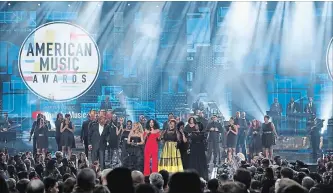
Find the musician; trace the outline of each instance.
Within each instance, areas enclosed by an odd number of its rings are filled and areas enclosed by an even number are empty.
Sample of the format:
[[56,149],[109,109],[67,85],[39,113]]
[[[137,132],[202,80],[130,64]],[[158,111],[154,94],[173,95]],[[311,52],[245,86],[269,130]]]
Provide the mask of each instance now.
[[278,102],[278,98],[274,98],[274,103],[271,105],[270,110],[272,117],[273,120],[272,121],[275,127],[275,130],[278,132],[281,126],[281,117],[283,110],[282,105]]
[[314,161],[318,158],[317,156],[319,148],[320,143],[320,139],[321,133],[320,133],[323,126],[323,120],[316,118],[314,120],[314,124],[311,128],[309,132],[311,143],[312,152],[312,156]]
[[106,111],[107,110],[108,110],[112,109],[112,105],[110,101],[110,97],[108,96],[106,96],[104,101],[101,102],[100,110],[101,109],[102,109]]
[[89,139],[89,148],[92,152],[92,162],[99,160],[100,167],[105,170],[105,151],[110,141],[110,131],[109,127],[106,123],[106,119],[104,116],[100,116],[98,122],[98,124],[92,124],[89,130],[88,141]]
[[11,126],[11,122],[12,123],[9,119],[8,117],[8,113],[4,113],[3,115],[4,116],[0,118],[0,129],[5,130],[3,131],[7,131]]
[[313,101],[313,97],[309,97],[308,100],[309,98],[309,103],[305,106],[304,111],[306,113],[307,113],[311,114],[316,115],[316,107]]
[[288,120],[288,127],[291,129],[297,129],[298,123],[298,118],[292,115],[295,113],[301,112],[300,111],[300,107],[298,103],[294,101],[294,100],[293,96],[290,100],[290,101],[287,106],[287,110],[286,112]]
[[218,121],[217,115],[213,115],[211,119],[213,120],[207,125],[206,131],[209,132],[208,137],[208,148],[207,161],[209,164],[213,153],[213,162],[216,167],[217,158],[220,156],[220,149],[219,144],[220,140],[220,136],[223,132],[223,128],[221,124]]
[[89,127],[90,127],[92,123],[96,123],[96,114],[94,110],[91,110],[88,115],[88,119],[87,120],[83,122],[81,132],[81,137],[80,135],[81,140],[84,144],[85,152],[85,154],[87,157],[88,158],[89,149],[88,148],[89,143],[88,139],[89,131]]

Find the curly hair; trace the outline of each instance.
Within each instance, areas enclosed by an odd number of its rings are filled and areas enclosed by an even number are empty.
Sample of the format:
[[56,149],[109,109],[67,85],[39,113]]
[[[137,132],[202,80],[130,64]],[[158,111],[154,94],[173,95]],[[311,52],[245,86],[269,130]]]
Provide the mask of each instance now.
[[158,122],[156,120],[152,119],[151,119],[147,121],[146,125],[146,129],[148,129],[149,131],[150,127],[150,122],[153,121],[154,125],[153,129],[154,128],[155,129],[159,129],[160,128]]

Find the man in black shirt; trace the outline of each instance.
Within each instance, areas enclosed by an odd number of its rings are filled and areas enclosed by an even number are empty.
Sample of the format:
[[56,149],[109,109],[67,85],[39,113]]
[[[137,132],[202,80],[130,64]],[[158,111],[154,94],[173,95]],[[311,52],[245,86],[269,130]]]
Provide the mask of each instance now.
[[246,118],[246,113],[244,112],[242,112],[241,118],[239,118],[237,122],[238,122],[239,127],[238,134],[236,152],[239,153],[237,152],[243,153],[244,156],[246,156],[245,141],[248,129],[248,122]]
[[206,131],[209,132],[208,137],[208,146],[207,163],[210,163],[210,161],[213,153],[213,162],[216,167],[217,161],[217,159],[220,155],[220,148],[219,146],[220,136],[223,132],[223,129],[221,123],[218,122],[218,119],[216,115],[214,115],[212,116],[212,120],[207,126]]
[[312,157],[314,161],[316,161],[318,157],[317,156],[319,148],[320,143],[321,129],[323,126],[323,120],[316,118],[314,120],[314,126],[312,126],[309,133],[310,135],[312,151]]
[[83,122],[81,131],[81,135],[80,137],[82,142],[84,143],[85,153],[88,159],[89,148],[88,150],[89,140],[88,142],[89,128],[90,128],[92,124],[97,123],[95,119],[96,119],[96,116],[95,111],[91,110],[89,114],[87,120]]
[[206,128],[208,124],[208,120],[204,117],[204,112],[203,111],[199,111],[197,121],[202,123],[203,124],[203,128]]
[[163,130],[167,130],[169,126],[169,121],[173,119],[174,119],[174,114],[173,113],[169,113],[168,116],[168,120],[163,123]]

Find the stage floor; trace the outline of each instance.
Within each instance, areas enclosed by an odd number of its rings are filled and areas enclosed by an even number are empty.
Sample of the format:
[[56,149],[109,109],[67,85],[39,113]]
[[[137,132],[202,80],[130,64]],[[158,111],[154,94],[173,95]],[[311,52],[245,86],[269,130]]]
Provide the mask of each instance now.
[[[309,164],[313,164],[311,157],[311,152],[308,140],[301,136],[295,136],[297,137],[289,136],[284,136],[279,139],[274,147],[274,155],[280,155],[283,159],[287,159],[289,161],[301,160],[302,161]],[[0,148],[7,147],[10,154],[14,154],[27,151],[32,151],[32,142],[29,142],[29,132],[24,132],[17,135],[16,141],[9,142],[6,144],[0,142]],[[72,151],[77,154],[84,150],[83,145],[80,140],[78,136],[76,136],[76,148]],[[57,146],[54,138],[49,138],[49,149],[53,152],[55,151]]]

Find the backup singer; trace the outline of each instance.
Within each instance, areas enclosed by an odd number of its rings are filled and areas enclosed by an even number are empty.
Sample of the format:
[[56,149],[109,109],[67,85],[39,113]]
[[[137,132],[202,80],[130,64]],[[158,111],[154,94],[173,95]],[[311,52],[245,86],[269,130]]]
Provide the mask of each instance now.
[[67,148],[67,154],[69,159],[71,157],[72,149],[73,148],[75,148],[74,131],[75,127],[70,120],[70,115],[68,114],[65,115],[65,120],[62,122],[61,127],[61,131],[60,129],[61,135],[61,141],[62,151],[65,157],[66,150]]
[[184,131],[184,122],[180,121],[177,125],[177,130],[180,132],[181,136],[181,141],[182,142],[178,143],[178,148],[180,152],[181,156],[182,164],[183,164],[183,168],[185,171],[188,167],[188,162],[189,157],[188,152],[188,145],[187,134],[189,134]]
[[173,118],[169,123],[169,125],[168,129],[163,131],[161,135],[161,139],[164,143],[164,144],[159,162],[158,167],[159,170],[167,170],[167,171],[172,173],[179,172],[183,171],[183,169],[180,152],[178,148],[177,150],[177,145],[181,140],[181,136],[180,134],[175,127],[176,127],[176,122]]
[[128,137],[131,131],[132,127],[132,121],[130,120],[128,120],[126,126],[126,128],[121,132],[120,143],[121,154],[120,158],[122,165],[122,166],[127,167],[129,165],[128,160],[128,147],[127,143]]
[[207,160],[205,155],[206,145],[206,137],[204,132],[203,131],[203,125],[201,122],[197,122],[195,126],[194,130],[192,131],[188,134],[189,146],[190,146],[189,151],[189,169],[194,169],[198,172],[199,176],[203,177],[206,180],[208,180],[208,175]]
[[127,143],[129,146],[128,150],[129,158],[129,164],[128,168],[132,170],[136,170],[143,171],[143,154],[144,136],[143,138],[144,133],[143,129],[140,123],[134,123],[133,128],[129,134],[128,136]]
[[239,130],[238,132],[237,145],[236,149],[237,148],[236,152],[238,153],[239,152],[243,154],[244,155],[246,155],[245,141],[247,133],[248,133],[248,123],[246,117],[246,113],[244,112],[242,112],[241,116],[238,120]]
[[[158,172],[158,141],[160,137],[160,132],[158,123],[154,120],[150,119],[147,123],[147,125],[146,130],[144,135],[145,137],[144,159],[144,175],[147,176],[154,172]],[[151,169],[150,166],[150,160],[152,160]]]
[[259,155],[262,149],[261,132],[260,122],[259,121],[254,119],[253,121],[252,119],[250,130],[249,128],[248,136],[247,140],[249,149],[249,158],[251,159],[255,156]]
[[61,134],[60,130],[61,128],[61,124],[63,121],[63,115],[60,113],[58,113],[57,116],[55,123],[56,131],[56,142],[58,147],[58,151],[62,151],[61,142]]
[[220,154],[220,149],[219,145],[220,139],[220,135],[222,134],[223,130],[221,123],[218,122],[218,119],[216,115],[213,115],[212,118],[212,122],[210,122],[207,126],[207,131],[209,132],[208,137],[208,146],[207,161],[209,164],[213,153],[213,162],[215,166],[217,163],[217,159],[219,158]]
[[228,161],[231,162],[234,154],[235,154],[235,150],[236,146],[238,131],[238,126],[234,124],[234,119],[232,116],[229,120],[229,125],[225,126],[227,131],[226,133],[227,139],[227,143],[226,143],[228,150]]
[[[115,153],[118,159],[119,159],[119,155],[118,151],[119,145],[119,137],[122,130],[124,128],[123,123],[119,124],[121,123],[118,123],[117,115],[116,114],[112,114],[111,111],[108,111],[108,123],[107,121],[108,126],[110,129],[110,143],[108,149],[108,154],[111,165],[112,165],[113,157],[113,156]],[[119,120],[122,119],[122,123],[123,121],[123,119],[121,118],[119,118]],[[112,120],[110,120],[110,118],[112,115]]]
[[94,124],[90,127],[89,132],[89,148],[92,152],[92,162],[99,160],[100,167],[105,170],[105,151],[107,148],[109,141],[110,130],[107,124],[106,123],[106,119],[104,116],[100,116],[97,124]]
[[36,155],[37,153],[37,148],[36,143],[38,135],[37,131],[36,133],[38,126],[39,122],[42,117],[42,114],[38,114],[36,119],[33,123],[30,133],[29,142],[30,142],[32,138],[33,144],[33,155]]
[[278,136],[273,123],[269,121],[270,117],[267,115],[265,116],[264,117],[264,122],[262,125],[262,143],[264,155],[268,158],[272,160],[273,158],[273,151],[272,146],[275,145],[275,138]]
[[46,124],[44,119],[42,117],[38,119],[37,118],[37,123],[36,127],[35,136],[37,133],[36,142],[37,152],[40,153],[41,153],[45,156],[46,151],[48,147],[48,138],[47,134],[48,132],[48,128]]

